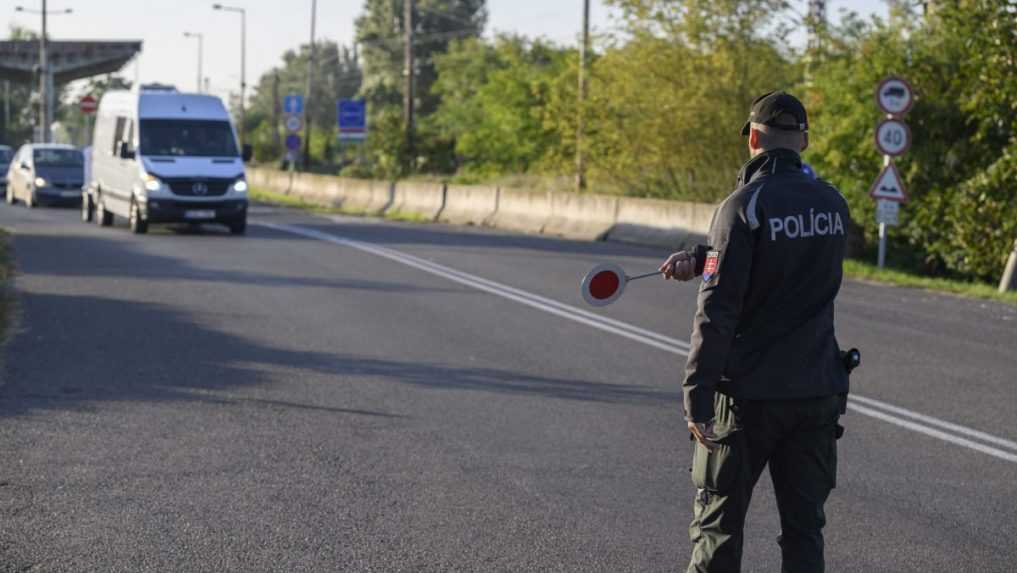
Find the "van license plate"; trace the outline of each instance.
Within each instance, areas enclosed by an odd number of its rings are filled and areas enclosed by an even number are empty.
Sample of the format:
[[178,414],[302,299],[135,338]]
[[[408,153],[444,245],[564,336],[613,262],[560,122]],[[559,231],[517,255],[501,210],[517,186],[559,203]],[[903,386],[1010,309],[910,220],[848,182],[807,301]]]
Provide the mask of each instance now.
[[60,196],[65,198],[76,197],[80,195],[80,192],[74,191],[64,191],[60,193]]
[[213,219],[215,216],[215,210],[186,210],[183,216],[187,219]]

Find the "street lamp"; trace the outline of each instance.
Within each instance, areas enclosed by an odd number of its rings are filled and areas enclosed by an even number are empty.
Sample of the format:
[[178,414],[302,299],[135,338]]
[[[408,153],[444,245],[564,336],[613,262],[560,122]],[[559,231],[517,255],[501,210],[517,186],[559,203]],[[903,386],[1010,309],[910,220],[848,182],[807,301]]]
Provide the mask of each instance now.
[[203,45],[203,33],[194,33],[185,31],[183,35],[188,38],[196,38],[198,42],[197,80],[196,89],[197,93],[202,93],[202,81],[203,73],[202,75]]
[[246,63],[246,9],[239,7],[233,7],[217,3],[212,5],[213,10],[218,10],[239,13],[241,17],[241,64],[240,117],[240,134],[241,144],[246,143],[245,130],[245,117]]
[[63,10],[47,11],[47,0],[42,0],[42,6],[41,10],[28,9],[22,6],[16,6],[15,11],[42,15],[42,29],[39,47],[39,82],[40,99],[39,104],[40,138],[43,143],[49,143],[51,139],[50,127],[52,122],[53,108],[52,94],[53,96],[52,74],[47,65],[47,15],[59,15],[72,13],[72,9],[68,8]]

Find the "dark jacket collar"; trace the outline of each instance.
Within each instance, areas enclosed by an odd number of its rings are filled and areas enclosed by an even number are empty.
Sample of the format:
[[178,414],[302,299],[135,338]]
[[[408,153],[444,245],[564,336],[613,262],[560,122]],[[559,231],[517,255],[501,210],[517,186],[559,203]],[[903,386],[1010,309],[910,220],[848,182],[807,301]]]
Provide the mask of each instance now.
[[741,187],[761,177],[778,173],[791,172],[801,172],[802,164],[799,154],[789,149],[778,148],[760,154],[746,162],[741,169],[738,176],[737,187]]

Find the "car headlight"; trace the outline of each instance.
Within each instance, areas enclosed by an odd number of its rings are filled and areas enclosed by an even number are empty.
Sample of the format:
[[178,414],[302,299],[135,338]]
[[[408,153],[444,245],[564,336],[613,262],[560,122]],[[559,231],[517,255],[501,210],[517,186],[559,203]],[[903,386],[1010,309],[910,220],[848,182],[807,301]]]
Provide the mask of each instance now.
[[38,187],[45,187],[47,186],[47,182],[44,178],[40,177],[36,177],[34,181],[35,186]]
[[248,185],[244,179],[238,179],[233,185],[233,190],[238,193],[246,193],[248,189]]
[[145,189],[151,192],[155,192],[160,190],[162,186],[162,182],[156,177],[150,174],[145,173],[143,177]]

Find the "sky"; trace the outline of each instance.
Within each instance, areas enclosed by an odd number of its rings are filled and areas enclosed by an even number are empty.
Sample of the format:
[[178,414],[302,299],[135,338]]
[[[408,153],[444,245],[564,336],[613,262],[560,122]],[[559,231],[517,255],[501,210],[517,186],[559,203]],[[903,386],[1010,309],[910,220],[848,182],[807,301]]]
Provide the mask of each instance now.
[[[101,39],[106,40],[143,40],[143,51],[138,60],[127,65],[122,72],[128,79],[172,84],[183,90],[194,90],[197,79],[197,39],[183,37],[185,32],[204,34],[203,74],[208,77],[211,91],[223,97],[240,88],[240,14],[212,10],[213,0],[48,0],[48,10],[72,9],[74,13],[51,16],[48,23],[50,38],[57,40]],[[247,85],[254,86],[260,75],[279,63],[284,52],[310,40],[311,0],[218,0],[225,4],[245,8],[247,15]],[[563,44],[575,42],[581,23],[582,0],[488,0],[489,19],[487,33],[507,32],[544,37]],[[354,21],[363,6],[363,0],[318,0],[316,37],[350,44],[354,36]],[[15,25],[40,30],[40,16],[16,11],[15,6],[38,10],[42,0],[0,0],[0,27],[6,30]],[[887,15],[883,0],[828,0],[828,14],[833,21],[844,7],[864,14]],[[610,30],[612,17],[603,0],[591,0],[591,25],[595,32]],[[796,9],[805,13],[805,0],[791,0]]]

